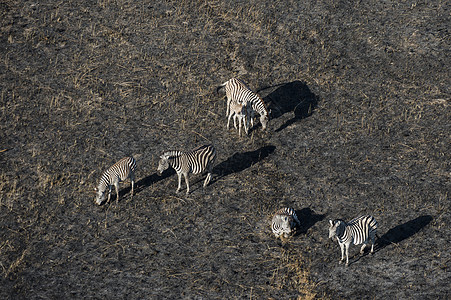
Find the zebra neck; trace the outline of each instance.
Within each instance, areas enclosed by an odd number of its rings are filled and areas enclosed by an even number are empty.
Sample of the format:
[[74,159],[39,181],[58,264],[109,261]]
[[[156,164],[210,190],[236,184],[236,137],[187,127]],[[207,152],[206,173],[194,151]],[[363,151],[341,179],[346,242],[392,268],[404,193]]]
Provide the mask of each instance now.
[[98,186],[98,190],[102,192],[105,191],[110,184],[109,183],[109,176],[108,178],[107,174],[103,174],[101,178]]
[[258,102],[259,101],[260,101],[262,105],[261,106],[259,105],[253,105],[253,109],[257,111],[261,116],[266,115],[264,116],[268,115],[268,112],[266,107],[263,101],[259,98]]
[[339,226],[337,229],[337,238],[341,241],[343,241],[343,239],[345,236],[345,226]]

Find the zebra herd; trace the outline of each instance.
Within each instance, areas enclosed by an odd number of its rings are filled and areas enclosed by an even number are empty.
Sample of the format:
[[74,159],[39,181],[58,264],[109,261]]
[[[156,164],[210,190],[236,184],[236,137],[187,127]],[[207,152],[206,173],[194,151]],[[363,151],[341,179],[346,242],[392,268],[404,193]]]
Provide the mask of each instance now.
[[[262,98],[255,93],[241,79],[233,78],[216,88],[216,92],[225,87],[227,102],[227,129],[229,129],[230,121],[233,116],[235,129],[238,129],[240,136],[242,123],[246,134],[250,133],[249,129],[253,124],[254,118],[258,113],[263,130],[267,128],[270,115]],[[182,174],[185,178],[186,194],[190,193],[189,180],[189,173],[198,174],[208,171],[203,186],[207,186],[211,180],[213,167],[216,157],[216,148],[210,144],[201,146],[187,152],[179,151],[168,151],[163,153],[160,158],[157,170],[160,175],[171,166],[176,171],[178,178],[177,194],[181,189]],[[362,255],[367,245],[371,243],[371,254],[373,254],[377,227],[377,223],[373,216],[366,215],[354,219],[349,222],[339,219],[329,221],[329,238],[338,240],[341,251],[341,264],[346,252],[346,267],[349,262],[348,253],[350,244],[358,245],[363,244],[360,251]],[[134,173],[136,169],[136,160],[132,157],[125,157],[106,170],[102,175],[96,189],[97,195],[95,201],[98,206],[105,202],[107,189],[109,189],[107,199],[109,203],[111,196],[112,186],[115,187],[117,203],[119,199],[119,183],[128,179],[131,181],[131,196],[133,196],[134,184]],[[297,231],[301,224],[294,209],[286,207],[276,211],[272,219],[271,226],[272,231],[276,238],[280,238],[284,242]],[[238,128],[236,124],[238,120]]]

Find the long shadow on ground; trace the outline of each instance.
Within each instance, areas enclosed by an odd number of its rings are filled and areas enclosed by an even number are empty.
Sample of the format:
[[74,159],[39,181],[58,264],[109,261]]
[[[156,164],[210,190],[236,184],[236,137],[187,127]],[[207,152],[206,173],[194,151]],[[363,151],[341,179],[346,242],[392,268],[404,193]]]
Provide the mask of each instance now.
[[412,236],[418,232],[423,228],[429,224],[433,219],[433,217],[429,215],[423,215],[425,216],[420,216],[414,219],[403,224],[397,226],[391,229],[377,240],[378,248],[376,252],[382,249],[391,244],[396,244]]
[[[278,132],[284,129],[294,123],[311,115],[313,110],[315,109],[318,103],[318,97],[310,91],[309,87],[303,82],[299,81],[294,81],[282,85],[264,98],[265,103],[269,103],[268,107],[271,111],[271,119],[278,118],[287,113],[294,112],[294,117],[288,120],[277,129],[274,131]],[[260,91],[271,87],[264,87],[266,88],[258,89]]]
[[218,174],[218,178],[211,182],[213,182],[223,177],[227,176],[231,174],[240,172],[251,166],[256,163],[264,159],[274,152],[276,147],[272,145],[268,145],[260,148],[256,150],[242,153],[236,153],[225,161],[222,162],[214,167],[213,173]]
[[297,230],[296,235],[301,234],[306,234],[308,230],[318,222],[323,220],[325,218],[325,214],[316,214],[312,209],[308,208],[304,208],[296,211],[296,214],[300,222],[299,230]]
[[[396,244],[412,236],[418,232],[423,228],[429,224],[433,219],[431,215],[425,215],[397,226],[391,229],[376,241],[377,248],[375,248],[374,252],[378,252],[387,246],[392,244]],[[354,260],[349,262],[349,265],[353,264],[360,260],[364,256],[368,255],[368,252],[362,255],[357,254],[349,258]],[[370,247],[367,247],[366,250],[369,251]]]
[[[160,176],[156,173],[153,174],[141,179],[135,183],[135,188],[134,193],[137,194],[139,193],[153,184],[154,184],[169,177],[170,177],[176,173],[174,169],[170,168],[163,172],[161,176]],[[128,186],[128,187],[121,190],[120,193],[122,199],[122,195],[129,193],[131,190],[131,185]]]

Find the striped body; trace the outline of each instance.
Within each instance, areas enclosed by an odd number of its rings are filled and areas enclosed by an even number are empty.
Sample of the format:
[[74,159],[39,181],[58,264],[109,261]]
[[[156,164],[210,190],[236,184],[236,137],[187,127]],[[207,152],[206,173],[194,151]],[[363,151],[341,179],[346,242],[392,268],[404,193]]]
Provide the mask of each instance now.
[[300,225],[300,223],[294,210],[290,208],[282,208],[276,212],[272,219],[271,227],[273,232],[276,237],[281,239],[288,238],[292,233],[295,228]]
[[342,256],[340,262],[341,263],[344,259],[344,253],[346,249],[346,265],[348,265],[348,258],[349,246],[352,244],[358,245],[363,244],[359,253],[363,254],[367,244],[371,243],[371,253],[374,253],[374,246],[377,227],[377,222],[372,216],[364,215],[365,216],[358,217],[347,223],[342,220],[329,220],[330,224],[329,231],[329,238],[333,238],[336,237],[340,247]]
[[263,129],[266,129],[269,121],[269,114],[267,109],[262,99],[247,86],[245,82],[237,78],[233,78],[222,84],[218,89],[225,86],[225,88],[227,99],[227,114],[229,117],[230,107],[231,103],[234,102],[245,105],[249,107],[250,114],[247,116],[250,121],[252,127],[253,125],[253,118],[256,114],[260,115],[260,120]]
[[213,145],[203,145],[189,152],[175,151],[169,151],[164,153],[160,158],[158,169],[160,176],[165,169],[168,169],[170,165],[177,172],[178,178],[178,185],[177,192],[179,192],[181,188],[181,177],[184,176],[187,189],[186,193],[189,194],[189,182],[188,175],[189,173],[198,174],[207,171],[208,173],[204,183],[204,188],[210,182],[212,175],[211,175],[214,162],[216,158],[216,150]]
[[129,178],[130,178],[131,182],[132,189],[131,193],[133,197],[134,183],[134,172],[136,168],[136,160],[132,157],[125,157],[120,160],[104,172],[101,177],[100,181],[98,185],[97,192],[96,202],[99,206],[103,203],[106,197],[105,193],[107,188],[109,189],[108,197],[108,201],[110,201],[112,186],[115,185],[116,194],[116,198],[119,202],[119,183]]

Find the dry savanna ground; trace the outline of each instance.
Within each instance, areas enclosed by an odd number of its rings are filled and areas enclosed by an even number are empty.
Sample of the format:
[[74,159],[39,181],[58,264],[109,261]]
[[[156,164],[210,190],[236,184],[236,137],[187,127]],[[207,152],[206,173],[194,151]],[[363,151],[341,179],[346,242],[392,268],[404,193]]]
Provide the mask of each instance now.
[[[48,1],[9,1],[0,1],[0,299],[126,298],[131,299],[294,299],[299,298],[450,299],[450,106],[450,4],[446,1],[266,1]],[[267,132],[257,123],[248,136],[239,137],[235,129],[226,130],[225,93],[215,94],[215,87],[234,76],[243,79],[261,95],[273,115]],[[206,143],[214,143],[218,152],[212,184],[203,189],[203,176],[191,176],[191,195],[176,194],[176,173],[167,170],[160,178],[156,173],[159,156],[166,150],[187,150]],[[339,265],[339,244],[328,239],[328,219],[349,219],[364,214],[373,214],[379,224],[376,254],[359,257],[357,245],[351,248],[350,267]],[[93,190],[104,170],[125,155],[135,155],[138,162],[136,191],[132,199],[128,183],[121,185],[121,200],[95,206]],[[285,205],[296,209],[302,224],[297,233],[284,245],[273,237],[269,225],[272,213]]]

